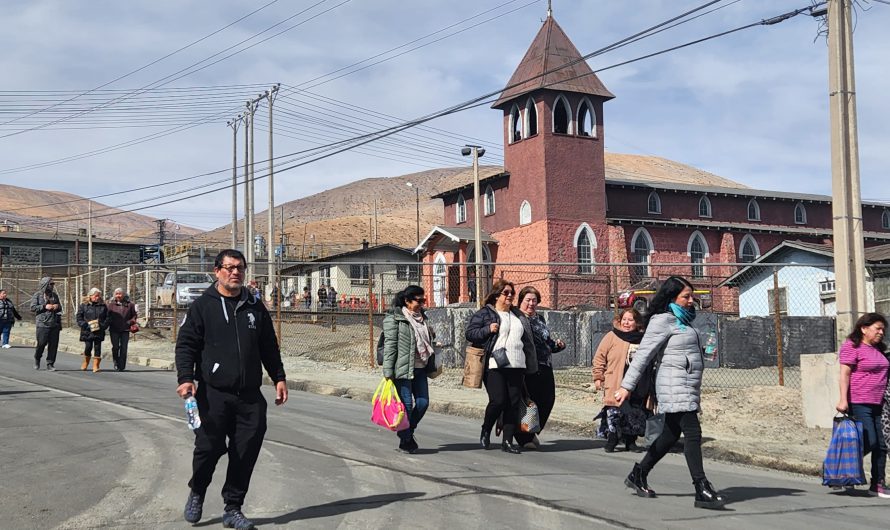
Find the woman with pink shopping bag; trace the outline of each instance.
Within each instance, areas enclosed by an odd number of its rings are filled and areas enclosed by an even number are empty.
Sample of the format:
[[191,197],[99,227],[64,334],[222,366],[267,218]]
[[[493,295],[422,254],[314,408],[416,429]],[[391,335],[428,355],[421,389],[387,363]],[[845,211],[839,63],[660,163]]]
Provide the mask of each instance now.
[[410,427],[404,405],[399,398],[397,389],[391,379],[384,378],[378,386],[372,399],[372,410],[371,421],[383,427],[396,432],[402,431]]
[[414,432],[429,406],[428,378],[438,375],[437,368],[440,364],[435,358],[433,343],[435,337],[423,308],[426,301],[424,290],[416,285],[410,285],[394,297],[392,308],[385,318],[383,324],[384,345],[382,369],[384,377],[394,385],[403,404],[408,424],[407,429],[396,429],[400,442],[398,447],[400,451],[413,454],[417,451],[418,447]]

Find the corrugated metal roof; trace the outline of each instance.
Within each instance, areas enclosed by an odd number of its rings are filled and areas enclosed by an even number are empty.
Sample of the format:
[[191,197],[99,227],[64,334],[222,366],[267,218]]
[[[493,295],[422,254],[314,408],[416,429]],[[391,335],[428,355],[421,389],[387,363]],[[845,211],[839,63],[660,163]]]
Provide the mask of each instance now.
[[[54,233],[12,232],[0,232],[0,240],[7,239],[22,240],[70,242],[80,241],[82,245],[87,245],[87,236],[80,236],[72,234]],[[140,247],[145,243],[134,242],[130,242],[115,240],[101,239],[92,237],[93,244],[101,244],[116,245],[132,247]]]
[[567,91],[598,96],[610,99],[615,97],[603,84],[590,68],[579,52],[554,18],[550,16],[545,21],[529,48],[498,99],[491,107],[496,108],[517,97],[541,88]]

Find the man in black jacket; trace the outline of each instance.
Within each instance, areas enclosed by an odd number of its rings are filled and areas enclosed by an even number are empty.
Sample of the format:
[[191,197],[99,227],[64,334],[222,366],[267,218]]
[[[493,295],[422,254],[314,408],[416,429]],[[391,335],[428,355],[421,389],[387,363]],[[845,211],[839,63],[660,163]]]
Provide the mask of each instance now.
[[39,369],[44,350],[47,350],[46,367],[48,371],[55,371],[54,364],[56,359],[61,328],[61,317],[62,307],[59,297],[54,289],[54,280],[50,277],[44,277],[39,282],[38,291],[34,293],[30,301],[30,309],[36,316],[35,322],[37,342],[34,357],[34,370]]
[[196,524],[201,518],[204,498],[219,458],[227,453],[229,459],[226,480],[222,492],[225,508],[223,523],[226,528],[247,529],[255,528],[241,510],[266,429],[266,402],[260,391],[263,367],[276,385],[276,405],[283,405],[288,398],[285,374],[271,317],[262,302],[255,299],[243,285],[246,263],[244,256],[238,250],[226,249],[216,257],[214,268],[217,280],[191,305],[179,331],[175,353],[178,382],[177,394],[184,399],[193,394],[197,400],[201,425],[195,432],[196,437],[190,491],[184,512],[185,521]]

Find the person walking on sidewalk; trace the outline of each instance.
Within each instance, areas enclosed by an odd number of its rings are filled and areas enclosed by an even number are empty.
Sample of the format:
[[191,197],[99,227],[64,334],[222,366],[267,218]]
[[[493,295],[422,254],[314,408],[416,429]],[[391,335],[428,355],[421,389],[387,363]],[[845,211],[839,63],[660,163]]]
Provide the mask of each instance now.
[[36,315],[36,345],[34,357],[34,369],[39,370],[41,359],[45,350],[47,351],[46,366],[48,371],[55,371],[54,365],[57,355],[61,325],[61,318],[62,306],[59,298],[54,289],[54,283],[52,277],[43,277],[38,284],[38,291],[34,293],[30,301],[30,311]]
[[890,365],[885,353],[887,348],[883,341],[884,334],[887,327],[887,320],[879,313],[867,313],[860,317],[840,349],[839,355],[840,371],[839,383],[840,389],[840,397],[836,408],[839,412],[848,413],[863,426],[863,455],[871,454],[871,479],[869,493],[880,498],[890,498],[890,491],[885,484],[885,476],[887,445],[881,430],[882,402],[888,382],[888,372]]
[[2,348],[6,349],[10,348],[9,342],[10,332],[16,320],[22,321],[22,317],[18,312],[12,302],[7,297],[7,291],[4,289],[0,289],[0,334],[2,334]]
[[108,327],[108,309],[102,298],[102,293],[99,289],[94,287],[88,293],[87,300],[79,306],[76,316],[76,321],[81,330],[80,339],[84,344],[83,362],[80,368],[83,371],[87,370],[90,364],[91,354],[93,358],[92,371],[97,374],[100,370],[101,346],[105,336],[105,331]]
[[[641,314],[633,308],[627,308],[622,311],[613,323],[613,329],[605,335],[596,350],[593,363],[593,377],[595,389],[603,392],[603,419],[607,440],[604,450],[613,453],[621,437],[627,451],[637,451],[635,442],[638,434],[622,433],[622,425],[628,422],[622,420],[622,412],[617,405],[614,395],[620,386],[626,371],[643,337]],[[645,381],[639,381],[631,398],[631,406],[642,410],[649,387],[648,377]],[[645,414],[636,415],[645,419]],[[645,428],[645,420],[641,427]]]
[[480,437],[480,444],[485,449],[490,448],[490,433],[499,417],[503,416],[502,451],[518,455],[522,449],[513,441],[519,419],[518,414],[525,372],[537,373],[538,365],[532,331],[527,317],[512,304],[516,291],[513,282],[498,279],[485,299],[485,305],[470,318],[464,336],[474,347],[484,349],[486,362],[483,380],[489,399],[485,412]]
[[430,326],[423,308],[426,301],[424,290],[416,285],[409,285],[406,289],[396,294],[392,303],[392,307],[384,319],[383,324],[384,341],[383,374],[385,378],[393,380],[406,410],[410,427],[397,433],[400,440],[398,449],[403,452],[414,454],[418,448],[414,433],[429,404],[428,372],[435,372],[436,362],[434,355],[433,340],[435,335]]
[[194,524],[201,520],[204,500],[219,458],[228,453],[228,468],[222,494],[225,505],[222,521],[225,528],[252,529],[255,525],[243,514],[242,509],[267,426],[267,403],[261,392],[263,367],[276,387],[275,405],[283,405],[288,398],[285,373],[271,316],[263,303],[252,295],[244,285],[246,261],[242,253],[234,249],[225,249],[215,257],[214,270],[217,279],[189,308],[178,335],[175,352],[178,385],[177,394],[184,399],[193,394],[197,401],[201,424],[195,431],[195,445],[189,491],[184,511],[185,521]]
[[137,314],[135,304],[128,300],[123,288],[115,288],[113,298],[107,305],[108,311],[108,329],[110,334],[112,351],[112,358],[114,369],[118,371],[124,371],[126,366],[128,346],[131,328],[136,324]]
[[650,447],[640,463],[636,463],[624,483],[642,497],[655,497],[655,492],[648,486],[647,475],[680,438],[681,430],[684,437],[684,453],[695,490],[694,507],[720,509],[725,503],[725,499],[706,478],[701,451],[701,429],[699,419],[702,377],[704,366],[702,347],[698,332],[692,325],[695,315],[692,284],[681,276],[671,276],[665,280],[651,301],[645,333],[619,388],[613,395],[619,408],[643,378],[653,361],[657,363],[656,392],[659,412],[665,413],[664,430]]
[[[537,373],[525,373],[525,384],[530,398],[538,407],[540,430],[543,431],[555,403],[556,390],[551,358],[552,354],[563,350],[567,345],[560,339],[553,339],[550,331],[542,315],[537,312],[537,307],[541,300],[540,292],[535,287],[527,286],[520,290],[518,298],[520,311],[527,317],[532,331],[538,365]],[[529,449],[538,449],[540,445],[537,435],[517,430],[514,437],[520,446]]]

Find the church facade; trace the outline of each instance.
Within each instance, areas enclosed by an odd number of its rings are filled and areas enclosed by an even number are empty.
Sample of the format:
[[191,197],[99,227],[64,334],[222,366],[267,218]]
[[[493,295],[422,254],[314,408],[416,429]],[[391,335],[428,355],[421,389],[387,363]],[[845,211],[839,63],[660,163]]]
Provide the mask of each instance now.
[[[646,279],[680,274],[709,289],[739,269],[727,264],[750,263],[787,239],[826,244],[832,239],[831,197],[811,194],[754,190],[733,181],[665,159],[648,156],[604,153],[604,106],[613,96],[588,66],[552,15],[543,25],[493,108],[502,112],[504,139],[504,168],[480,178],[480,216],[483,233],[483,259],[490,264],[483,282],[489,283],[494,276],[514,279],[518,288],[531,283],[543,294],[543,305],[554,308],[581,305],[608,306],[611,294]],[[424,259],[428,288],[436,305],[474,300],[474,270],[448,264],[474,262],[473,182],[436,195],[444,201],[444,219],[418,247]],[[890,242],[890,212],[884,204],[863,202],[865,246]],[[511,278],[510,272],[530,263],[539,264],[533,279]],[[715,310],[737,312],[736,297],[727,294]],[[632,264],[621,268],[610,264]]]

